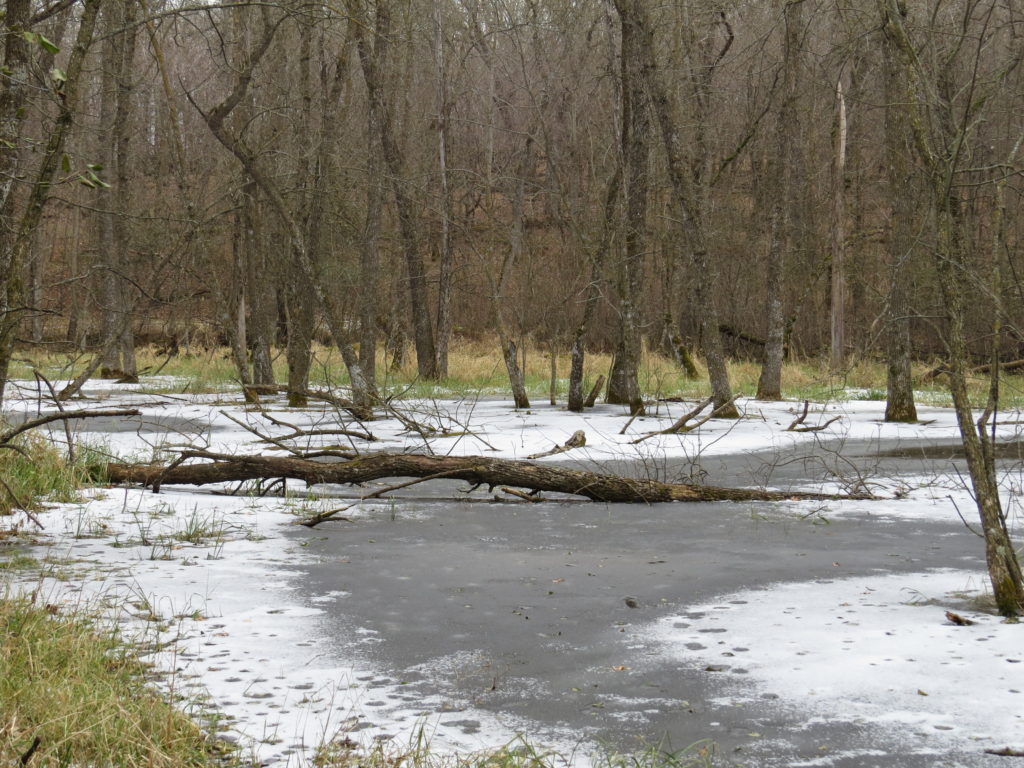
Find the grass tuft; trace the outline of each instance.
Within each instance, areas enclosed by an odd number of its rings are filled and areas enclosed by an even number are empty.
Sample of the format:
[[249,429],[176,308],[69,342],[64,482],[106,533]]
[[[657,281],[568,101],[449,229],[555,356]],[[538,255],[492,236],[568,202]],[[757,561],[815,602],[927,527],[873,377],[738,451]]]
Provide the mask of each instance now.
[[[117,636],[86,615],[63,615],[55,605],[39,606],[29,597],[6,597],[0,604],[0,765],[164,767],[213,765],[216,751],[196,723],[145,685],[147,668]],[[37,748],[23,762],[35,743]]]
[[555,750],[540,748],[522,736],[496,749],[473,752],[444,752],[432,750],[428,737],[421,728],[407,746],[392,742],[378,743],[369,748],[362,747],[344,736],[321,746],[312,758],[313,768],[569,768],[581,761],[595,768],[711,768],[716,746],[711,741],[701,741],[680,750],[673,750],[660,745],[650,745],[636,751],[623,753],[610,748],[602,748],[593,752],[565,754]]
[[20,437],[0,449],[0,511],[0,515],[10,514],[15,508],[39,509],[41,500],[64,503],[78,500],[80,487],[102,479],[103,458],[92,450],[80,450],[74,462],[69,463],[64,453],[41,435],[29,434]]

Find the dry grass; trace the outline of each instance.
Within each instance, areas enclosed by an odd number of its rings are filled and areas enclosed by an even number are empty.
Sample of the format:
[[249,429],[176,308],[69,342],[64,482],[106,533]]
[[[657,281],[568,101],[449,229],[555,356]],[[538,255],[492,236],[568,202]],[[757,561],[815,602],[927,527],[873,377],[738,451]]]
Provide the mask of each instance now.
[[[414,354],[410,349],[402,366],[394,369],[379,351],[377,365],[379,380],[387,391],[419,397],[446,397],[476,394],[501,395],[508,391],[507,377],[497,340],[457,338],[453,341],[449,362],[450,378],[436,383],[418,380]],[[850,398],[852,389],[858,398],[885,399],[885,365],[877,360],[852,360],[842,372],[832,372],[821,360],[793,361],[783,367],[783,393],[788,399],[817,401]],[[217,391],[230,387],[237,377],[226,349],[193,347],[167,360],[153,346],[138,350],[139,369],[150,372],[159,371],[175,380],[148,385],[175,391]],[[671,359],[646,349],[642,356],[640,384],[647,397],[681,396],[698,398],[708,395],[706,371],[699,360],[700,379],[688,381]],[[68,377],[84,364],[84,359],[43,352],[24,354],[12,372],[17,377],[30,377],[34,369],[52,378]],[[549,392],[550,358],[546,347],[527,340],[522,351],[527,387],[533,398],[546,398]],[[318,344],[314,345],[311,378],[315,386],[344,386],[348,379],[336,349]],[[751,397],[755,392],[761,365],[751,361],[732,361],[729,365],[734,391]],[[914,373],[921,402],[949,404],[943,380],[922,384],[922,378],[935,364],[915,363]],[[588,353],[585,368],[585,385],[589,387],[600,374],[608,374],[612,355],[605,353]],[[1024,405],[1024,377],[1004,377],[1003,394],[1005,407]],[[564,401],[568,387],[569,358],[567,349],[557,355],[558,395]],[[274,350],[274,368],[277,381],[285,381],[287,372],[283,350]],[[979,406],[985,399],[988,385],[983,376],[973,383],[972,394]]]
[[219,761],[199,726],[145,685],[147,669],[118,637],[86,615],[63,615],[55,606],[37,605],[30,597],[0,598],[0,765],[153,767],[206,766]]
[[42,499],[57,502],[66,502],[75,500],[81,487],[97,478],[101,470],[94,454],[88,450],[80,450],[74,463],[68,463],[64,454],[43,437],[36,434],[24,434],[0,450],[0,515],[10,514],[16,508],[38,509]]
[[632,752],[623,753],[607,748],[575,754],[566,754],[538,747],[523,737],[496,749],[458,753],[434,751],[421,729],[408,746],[390,742],[367,749],[357,746],[345,736],[320,746],[312,760],[313,768],[560,768],[578,763],[577,757],[586,757],[585,762],[596,768],[712,768],[715,756],[715,744],[709,741],[701,741],[679,750],[666,749],[659,745],[650,745]]

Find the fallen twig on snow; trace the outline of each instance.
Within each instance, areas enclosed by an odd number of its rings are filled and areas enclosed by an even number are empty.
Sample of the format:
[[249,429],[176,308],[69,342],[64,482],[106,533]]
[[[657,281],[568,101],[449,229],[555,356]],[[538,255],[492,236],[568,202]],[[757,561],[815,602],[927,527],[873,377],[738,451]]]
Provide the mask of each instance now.
[[823,424],[815,426],[809,426],[805,425],[805,421],[808,415],[809,409],[809,400],[805,400],[802,412],[787,428],[786,431],[791,432],[816,432],[824,430],[833,423],[843,418],[838,415],[832,418]]
[[563,445],[555,447],[547,451],[530,455],[526,458],[530,460],[546,457],[563,453],[586,445],[586,436],[584,430],[576,430]]
[[675,422],[665,429],[647,433],[631,442],[636,444],[659,435],[680,434],[690,432],[695,430],[713,418],[721,411],[732,405],[739,396],[734,396],[717,408],[712,410],[708,415],[693,424],[688,424],[689,421],[697,416],[709,405],[713,402],[713,397],[708,397],[692,410],[682,416]]

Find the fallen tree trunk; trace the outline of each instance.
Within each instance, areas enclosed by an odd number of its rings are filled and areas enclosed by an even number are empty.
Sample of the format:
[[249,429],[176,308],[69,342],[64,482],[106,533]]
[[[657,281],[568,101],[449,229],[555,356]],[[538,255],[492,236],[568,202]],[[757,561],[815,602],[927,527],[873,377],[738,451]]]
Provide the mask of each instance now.
[[[475,485],[508,486],[583,496],[595,501],[637,503],[720,501],[768,501],[867,498],[863,496],[843,496],[815,493],[797,493],[670,483],[591,472],[524,461],[475,456],[437,456],[407,453],[377,453],[347,461],[327,463],[288,457],[238,456],[186,450],[177,462],[168,466],[107,464],[108,479],[114,483],[139,483],[159,488],[161,484],[179,484],[198,485],[249,480],[286,478],[301,480],[309,484],[352,484],[397,477],[425,478],[433,476],[466,481]],[[207,459],[204,463],[179,463],[190,459]]]
[[[938,366],[930,370],[922,376],[921,382],[925,383],[931,382],[942,375],[950,372],[949,368],[944,362]],[[1016,359],[1016,360],[999,363],[999,368],[1002,373],[1006,373],[1017,372],[1024,369],[1024,359]],[[987,374],[991,372],[992,367],[991,363],[981,365],[970,368],[970,374]]]

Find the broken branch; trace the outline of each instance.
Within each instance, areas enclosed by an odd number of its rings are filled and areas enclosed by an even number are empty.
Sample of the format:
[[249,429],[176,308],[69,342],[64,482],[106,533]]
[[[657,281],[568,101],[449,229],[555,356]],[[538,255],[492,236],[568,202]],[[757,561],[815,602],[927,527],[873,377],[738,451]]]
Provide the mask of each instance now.
[[137,409],[102,409],[96,410],[62,411],[29,420],[5,432],[0,434],[0,444],[6,443],[18,435],[37,427],[56,421],[64,421],[72,419],[81,419],[101,417],[139,416],[141,412]]
[[659,435],[685,433],[695,430],[713,418],[721,411],[732,405],[739,396],[734,396],[728,401],[712,411],[701,420],[691,425],[686,424],[714,401],[712,397],[707,398],[692,410],[682,416],[674,423],[666,429],[647,433],[631,442],[635,444]]
[[825,429],[833,423],[841,419],[841,416],[836,416],[824,423],[816,426],[808,426],[804,424],[809,412],[809,400],[805,400],[802,412],[790,425],[786,430],[790,432],[817,432]]
[[559,454],[572,450],[576,448],[584,447],[586,443],[586,436],[584,430],[578,430],[561,446],[557,446],[548,451],[530,455],[527,458],[531,460]]

